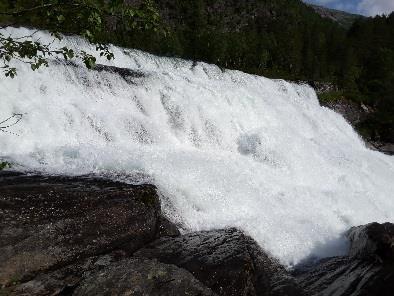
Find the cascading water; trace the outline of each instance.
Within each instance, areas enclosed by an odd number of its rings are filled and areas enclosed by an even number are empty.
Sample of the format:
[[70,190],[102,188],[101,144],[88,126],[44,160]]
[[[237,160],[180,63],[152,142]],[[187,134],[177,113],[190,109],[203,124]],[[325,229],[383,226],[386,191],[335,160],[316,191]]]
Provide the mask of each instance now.
[[[112,47],[116,59],[112,62],[101,60],[97,62],[112,66],[90,71],[79,65],[67,65],[63,62],[53,62],[50,67],[33,73],[27,65],[18,64],[19,74],[15,79],[0,78],[0,118],[5,118],[14,113],[25,113],[22,122],[8,130],[13,133],[0,132],[0,156],[18,164],[16,169],[29,171],[34,170],[53,174],[97,174],[127,182],[152,182],[158,187],[163,199],[163,208],[167,215],[187,231],[236,226],[251,235],[267,250],[287,265],[296,264],[310,255],[323,256],[335,254],[340,246],[323,247],[335,242],[345,230],[354,225],[372,222],[394,221],[394,158],[368,150],[349,124],[339,115],[319,105],[315,93],[310,87],[251,75],[236,71],[222,71],[216,66],[175,59],[157,57],[143,52]],[[67,38],[63,42],[72,47],[94,52],[94,48],[77,38]],[[8,29],[13,35],[26,35],[28,29]],[[50,35],[40,31],[35,38],[50,41]]]

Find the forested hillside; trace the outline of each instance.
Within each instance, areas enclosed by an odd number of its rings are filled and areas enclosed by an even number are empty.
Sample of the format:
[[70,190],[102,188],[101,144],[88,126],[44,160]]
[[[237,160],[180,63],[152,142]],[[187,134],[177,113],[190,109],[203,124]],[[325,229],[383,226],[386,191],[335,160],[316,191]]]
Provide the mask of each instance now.
[[360,128],[374,139],[390,142],[394,142],[394,12],[389,17],[376,17],[357,21],[351,28],[347,34],[346,56],[348,57],[344,69],[340,78],[341,85],[345,90],[345,94],[352,99],[364,102],[375,107],[377,112],[365,122],[361,124]]
[[330,79],[335,76],[337,69],[330,61],[337,60],[337,54],[345,37],[345,31],[336,24],[319,16],[309,7],[297,0],[258,0],[238,1],[224,0],[214,1],[202,0],[192,1],[172,0],[156,1],[164,20],[170,30],[170,38],[149,39],[141,43],[139,35],[131,35],[126,42],[160,54],[171,55],[206,61],[227,68],[231,68],[272,77],[278,77],[290,79],[306,79],[317,80]]
[[[174,56],[213,63],[225,68],[236,69],[269,77],[295,80],[329,82],[337,85],[339,90],[325,95],[324,100],[330,100],[343,97],[372,106],[377,111],[359,127],[365,135],[373,140],[393,142],[394,91],[394,15],[371,18],[358,18],[349,29],[327,18],[323,18],[311,7],[298,0],[216,0],[155,0],[155,5],[160,13],[163,25],[168,34],[157,33],[149,30],[131,30],[112,19],[108,20],[108,31],[102,33],[102,39],[123,46],[137,48],[161,55]],[[45,16],[33,15],[23,19],[16,17],[5,21],[46,28]],[[28,7],[42,1],[10,0],[1,0],[3,10],[19,7]],[[144,2],[137,0],[127,0],[127,4],[138,5]],[[78,23],[73,23],[69,25],[71,33]]]

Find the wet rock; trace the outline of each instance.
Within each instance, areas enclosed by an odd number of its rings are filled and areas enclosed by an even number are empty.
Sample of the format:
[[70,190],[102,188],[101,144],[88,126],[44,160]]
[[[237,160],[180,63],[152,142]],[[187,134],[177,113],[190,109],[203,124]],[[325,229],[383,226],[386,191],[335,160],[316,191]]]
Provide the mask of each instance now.
[[159,218],[158,230],[157,234],[157,238],[162,237],[167,237],[165,236],[174,237],[180,236],[181,233],[180,232],[176,225],[169,221],[168,219],[161,215]]
[[15,295],[34,295],[38,296],[45,295],[72,295],[81,282],[87,277],[89,277],[92,273],[99,272],[111,265],[124,258],[124,254],[120,254],[116,252],[114,253],[105,255],[98,257],[91,257],[76,263],[68,265],[59,269],[46,271],[41,273],[31,280],[30,281],[6,288],[10,296]]
[[340,114],[354,127],[361,122],[367,119],[368,115],[374,112],[374,110],[362,104],[358,104],[352,101],[342,98],[340,99],[323,103],[324,106],[329,108]]
[[317,94],[321,94],[329,92],[335,92],[339,90],[338,86],[332,83],[328,82],[310,81],[299,81],[299,83],[304,83],[308,84],[315,90]]
[[381,224],[377,223],[372,223],[366,225],[352,228],[348,234],[351,243],[349,253],[349,257],[360,259],[376,259],[382,262],[389,262],[394,263],[394,224],[388,223]]
[[194,295],[196,296],[215,295],[211,290],[206,287],[197,280],[187,271],[179,268],[174,265],[164,264],[154,260],[131,258],[114,264],[99,272],[95,273],[80,283],[79,287],[75,290],[74,295],[147,295],[155,296],[178,295]]
[[134,82],[135,79],[145,78],[148,74],[138,71],[132,70],[128,68],[122,68],[113,66],[98,64],[94,67],[94,70],[99,72],[103,72],[103,71],[119,75],[121,77],[127,82]]
[[155,260],[132,258],[127,258],[123,256],[125,254],[109,254],[98,257],[93,257],[86,260],[82,263],[73,264],[55,271],[42,274],[30,281],[22,284],[9,293],[10,296],[15,295],[109,295],[155,295],[159,296],[170,295],[215,295],[212,291],[203,285],[188,272],[175,266],[161,263]]
[[388,155],[394,155],[394,138],[393,133],[390,133],[390,128],[384,129],[380,128],[371,130],[372,126],[371,120],[374,121],[374,119],[377,115],[375,109],[362,103],[357,103],[340,96],[338,99],[327,102],[321,102],[322,105],[335,111],[343,116],[348,121],[364,140],[367,147],[373,150],[379,151]]
[[302,295],[301,291],[293,279],[280,264],[265,253],[261,249],[252,239],[236,229],[221,230],[193,233],[173,238],[168,237],[158,239],[147,247],[142,249],[135,253],[136,257],[153,258],[167,264],[173,264],[189,271],[200,281],[219,295],[233,296],[244,295]]
[[[134,84],[139,80],[145,78],[149,76],[149,74],[140,71],[129,69],[131,68],[124,68],[107,65],[100,64],[96,64],[91,70],[94,71],[111,73],[119,76],[127,82],[134,83]],[[51,63],[56,64],[54,65],[65,64],[75,68],[79,68],[80,66],[76,63],[73,61],[67,60],[69,61],[52,61]],[[127,50],[123,53],[127,54]]]
[[366,225],[352,228],[348,233],[350,244],[349,254],[346,256],[325,259],[315,264],[305,267],[295,273],[300,285],[312,295],[321,295],[344,296],[346,295],[385,296],[393,295],[394,287],[394,224],[387,223],[383,224],[373,223]]
[[109,252],[127,243],[128,249],[133,251],[154,239],[157,235],[160,216],[160,203],[154,186],[148,185],[135,186],[86,177],[71,178],[63,177],[28,176],[1,172],[0,178],[0,287],[27,280],[32,278],[40,272],[48,270],[53,270],[91,256],[95,256]]
[[[382,152],[388,155],[394,155],[394,143],[390,143],[374,142],[370,142],[371,146],[373,146],[374,149]],[[394,137],[393,138],[394,140]]]

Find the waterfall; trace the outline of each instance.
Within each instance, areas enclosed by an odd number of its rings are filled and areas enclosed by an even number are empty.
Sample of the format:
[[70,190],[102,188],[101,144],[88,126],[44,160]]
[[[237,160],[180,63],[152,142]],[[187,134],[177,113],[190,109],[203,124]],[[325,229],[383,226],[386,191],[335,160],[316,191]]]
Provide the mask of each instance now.
[[[238,227],[254,238],[264,248],[286,265],[291,266],[310,256],[331,256],[343,251],[342,233],[350,227],[371,222],[394,222],[394,158],[368,149],[352,128],[340,115],[319,105],[315,92],[308,86],[246,74],[238,71],[223,70],[213,65],[172,58],[159,57],[135,50],[112,47],[116,60],[108,61],[98,58],[99,66],[94,70],[88,70],[78,63],[69,63],[53,58],[49,67],[32,72],[27,64],[16,63],[19,75],[13,79],[2,77],[0,81],[0,119],[15,113],[24,114],[22,121],[0,134],[0,157],[14,163],[14,170],[73,175],[92,174],[131,183],[148,182],[157,185],[161,196],[163,211],[186,232],[227,227]],[[60,43],[94,53],[94,47],[75,37],[67,37]],[[47,32],[39,32],[33,37],[48,42],[52,39]],[[16,36],[32,33],[27,29],[7,29]]]

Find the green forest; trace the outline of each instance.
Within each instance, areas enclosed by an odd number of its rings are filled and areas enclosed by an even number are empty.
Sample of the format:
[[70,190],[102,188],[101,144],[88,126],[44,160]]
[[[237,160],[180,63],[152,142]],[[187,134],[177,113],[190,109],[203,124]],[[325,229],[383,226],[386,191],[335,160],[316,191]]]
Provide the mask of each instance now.
[[[358,127],[363,135],[374,141],[394,142],[394,13],[388,16],[377,16],[373,18],[360,17],[348,29],[332,21],[321,17],[310,7],[298,0],[156,0],[150,3],[159,11],[161,29],[126,25],[122,22],[107,19],[107,30],[99,33],[100,42],[109,42],[126,47],[141,49],[152,53],[214,63],[223,68],[235,69],[264,76],[298,81],[319,82],[327,82],[335,84],[340,89],[331,95],[326,95],[324,99],[334,99],[342,97],[371,106],[377,111]],[[44,15],[38,13],[31,15],[4,17],[0,20],[4,24],[25,25],[49,29],[58,29],[51,26]],[[0,9],[5,10],[32,6],[43,1],[11,0],[1,0]],[[70,33],[78,32],[78,21],[62,25],[62,31]],[[143,5],[147,1],[124,1],[133,6]],[[107,1],[94,1],[98,3]]]

